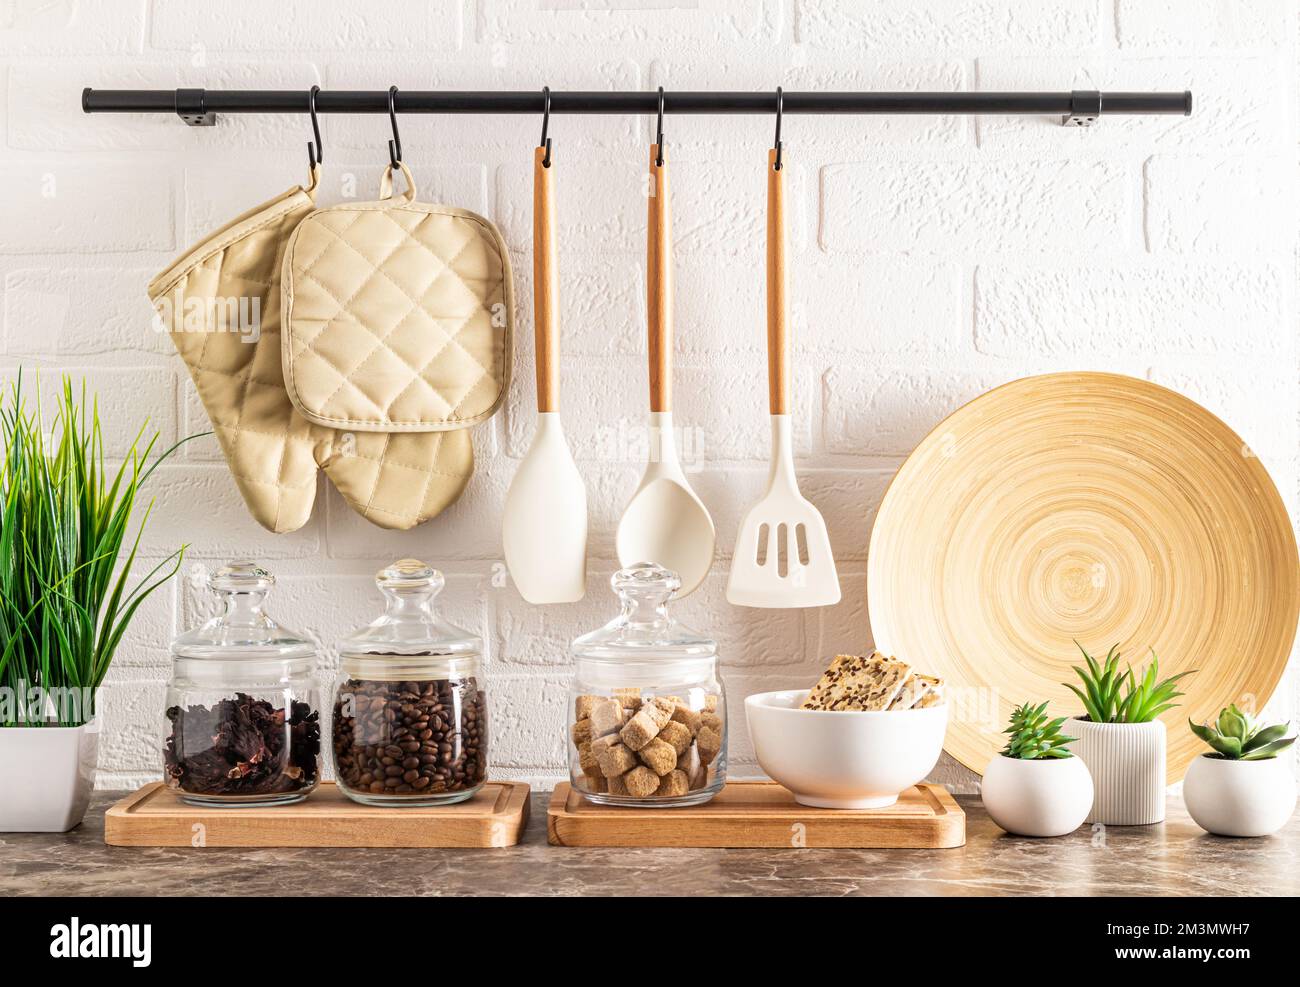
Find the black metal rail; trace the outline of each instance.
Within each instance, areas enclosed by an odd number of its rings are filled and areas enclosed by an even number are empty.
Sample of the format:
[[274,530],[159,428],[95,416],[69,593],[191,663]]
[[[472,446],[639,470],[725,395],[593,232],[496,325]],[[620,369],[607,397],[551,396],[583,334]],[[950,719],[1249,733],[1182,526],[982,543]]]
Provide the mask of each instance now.
[[[1191,114],[1191,92],[1072,92],[784,92],[783,113],[801,114],[1060,114],[1064,123],[1087,124],[1104,114]],[[210,125],[218,113],[309,113],[309,90],[102,90],[84,89],[81,104],[86,113],[175,113],[193,125]],[[393,99],[395,111],[405,114],[542,114],[546,102],[542,91],[438,91],[400,90]],[[728,92],[672,91],[663,93],[663,112],[670,114],[765,114],[776,112],[776,90],[769,92]],[[551,91],[549,110],[557,114],[655,114],[660,109],[659,92]],[[321,114],[377,114],[389,112],[389,91],[318,90],[314,108]]]

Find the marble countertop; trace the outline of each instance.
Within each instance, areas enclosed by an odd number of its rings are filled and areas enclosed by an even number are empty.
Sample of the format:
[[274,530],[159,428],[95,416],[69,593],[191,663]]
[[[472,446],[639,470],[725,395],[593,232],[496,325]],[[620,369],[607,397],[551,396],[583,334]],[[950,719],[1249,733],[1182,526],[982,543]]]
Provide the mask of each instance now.
[[0,896],[344,894],[429,895],[797,895],[964,896],[987,895],[1300,895],[1300,813],[1277,836],[1255,840],[1233,840],[1206,835],[1188,819],[1180,799],[1170,798],[1168,821],[1151,827],[1111,827],[1095,833],[1085,827],[1065,839],[1035,840],[1007,836],[988,819],[977,798],[958,798],[967,814],[967,845],[952,850],[590,849],[551,847],[546,842],[547,793],[533,793],[529,826],[522,844],[512,848],[484,850],[118,848],[103,844],[103,811],[125,793],[97,793],[84,824],[68,834],[0,834]]

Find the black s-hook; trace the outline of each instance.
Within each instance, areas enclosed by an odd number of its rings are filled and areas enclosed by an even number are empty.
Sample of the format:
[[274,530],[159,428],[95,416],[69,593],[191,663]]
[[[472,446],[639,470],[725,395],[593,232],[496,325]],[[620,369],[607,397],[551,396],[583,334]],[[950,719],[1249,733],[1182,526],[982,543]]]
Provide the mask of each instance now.
[[783,110],[783,91],[781,87],[776,88],[776,108],[775,141],[774,146],[776,153],[774,163],[774,170],[780,170],[782,166],[782,150],[781,129]]
[[394,85],[388,90],[388,111],[393,137],[388,143],[390,155],[390,165],[395,171],[402,159],[402,152],[396,117],[395,99],[399,89]]
[[663,125],[665,106],[665,97],[664,90],[661,85],[658,89],[658,103],[656,133],[656,146],[657,150],[656,165],[660,167],[664,166],[663,148],[664,148]]
[[315,85],[309,90],[308,103],[311,124],[314,136],[314,143],[309,141],[309,164],[311,169],[315,169],[317,165],[323,163],[323,147],[317,115],[316,98],[320,90],[319,86]]
[[551,164],[551,141],[548,136],[549,120],[551,108],[551,97],[549,87],[545,85],[543,89],[544,101],[542,132],[539,146],[544,147],[546,152],[542,162],[543,167],[549,168]]

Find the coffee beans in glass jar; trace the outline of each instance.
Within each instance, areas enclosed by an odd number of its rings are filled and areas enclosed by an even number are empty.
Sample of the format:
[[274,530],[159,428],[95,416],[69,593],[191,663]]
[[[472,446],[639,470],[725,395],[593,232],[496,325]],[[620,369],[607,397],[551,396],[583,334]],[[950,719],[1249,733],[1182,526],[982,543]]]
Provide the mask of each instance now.
[[362,802],[393,803],[458,801],[471,796],[486,779],[487,751],[487,723],[486,696],[474,678],[392,681],[347,677],[339,684],[334,708],[333,745],[336,779],[350,796]]
[[376,584],[386,603],[381,616],[339,641],[340,670],[336,683],[333,729],[334,771],[341,790],[357,802],[387,806],[448,804],[470,798],[485,781],[488,752],[487,697],[480,687],[482,639],[440,618],[433,601],[446,584],[441,572],[418,560],[402,559],[377,573]]

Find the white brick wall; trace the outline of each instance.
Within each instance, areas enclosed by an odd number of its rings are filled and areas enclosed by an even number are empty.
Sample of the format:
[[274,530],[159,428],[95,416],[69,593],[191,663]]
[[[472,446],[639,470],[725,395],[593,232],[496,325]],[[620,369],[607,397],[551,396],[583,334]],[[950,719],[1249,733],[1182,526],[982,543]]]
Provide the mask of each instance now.
[[[577,4],[487,0],[192,5],[168,0],[82,0],[78,4],[0,3],[1,369],[84,372],[101,393],[117,444],[147,414],[168,439],[207,428],[205,415],[179,362],[151,328],[144,283],[203,231],[302,179],[306,118],[229,116],[213,129],[189,129],[166,117],[80,114],[81,86],[281,88],[562,88],[1195,89],[1194,118],[1106,118],[1092,131],[1063,130],[1052,118],[790,117],[786,122],[797,438],[804,490],[825,512],[843,575],[844,603],[824,611],[739,612],[722,595],[737,523],[766,477],[762,292],[763,166],[770,118],[668,118],[678,256],[678,402],[699,440],[697,485],[719,525],[717,570],[681,614],[720,639],[731,695],[807,683],[828,653],[869,645],[864,561],[871,522],[889,479],[907,452],[944,413],[990,386],[1031,372],[1115,368],[1178,388],[1224,416],[1263,458],[1291,504],[1297,496],[1296,212],[1297,13],[1291,0],[712,0],[673,7],[658,0]],[[426,116],[401,120],[406,156],[424,193],[488,213],[514,250],[520,297],[519,371],[503,413],[475,432],[480,469],[464,499],[444,516],[409,534],[383,533],[359,520],[324,482],[313,521],[293,535],[269,537],[250,520],[210,438],[157,474],[158,507],[143,548],[154,559],[186,540],[197,566],[247,554],[266,560],[281,577],[273,611],[326,645],[375,612],[370,574],[395,556],[421,555],[446,569],[448,615],[485,636],[492,680],[495,758],[500,769],[538,782],[559,776],[567,641],[608,617],[613,529],[641,466],[616,455],[644,412],[643,203],[639,190],[650,120],[604,117],[556,117],[566,418],[589,485],[594,559],[586,601],[535,611],[497,581],[501,501],[532,424],[530,160],[539,120]],[[153,775],[168,638],[206,612],[188,580],[177,580],[143,611],[113,668],[101,783],[118,786]],[[370,192],[385,156],[385,119],[325,117],[325,199]],[[736,718],[731,759],[741,773],[755,770],[742,721]],[[1298,700],[1294,673],[1276,705],[1287,716]],[[940,778],[969,787],[971,775],[945,763]]]

